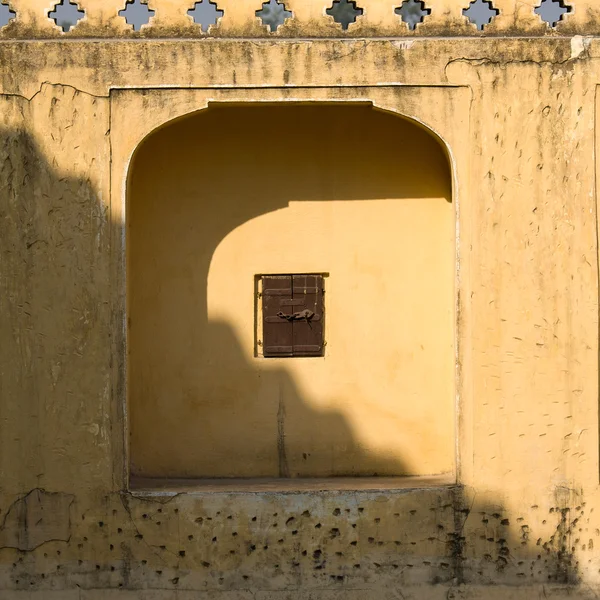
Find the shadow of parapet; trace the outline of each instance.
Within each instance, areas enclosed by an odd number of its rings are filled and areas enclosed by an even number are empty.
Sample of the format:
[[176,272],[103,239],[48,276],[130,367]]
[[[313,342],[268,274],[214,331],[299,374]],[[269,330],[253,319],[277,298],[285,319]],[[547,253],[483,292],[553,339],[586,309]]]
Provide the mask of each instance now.
[[[156,477],[152,469],[168,473],[175,455],[188,464],[187,456],[200,446],[209,454],[195,452],[196,461],[188,469],[197,469],[188,475],[171,475],[171,477],[209,477],[216,471],[212,477],[340,477],[391,476],[404,473],[407,468],[400,457],[373,453],[362,446],[346,416],[336,408],[316,407],[301,393],[293,375],[283,365],[260,372],[250,362],[231,326],[225,322],[209,321],[200,325],[203,343],[201,352],[189,368],[210,363],[210,369],[202,373],[202,393],[194,392],[193,388],[179,395],[176,381],[172,393],[162,396],[159,401],[168,403],[173,415],[173,422],[164,424],[164,410],[157,411],[156,418],[142,417],[138,411],[152,410],[154,377],[150,374],[142,380],[144,402],[136,407],[130,422],[133,436],[142,436],[134,450],[132,476]],[[149,461],[144,454],[148,442],[160,444],[160,451]],[[136,458],[144,459],[144,471],[135,472]],[[165,428],[173,437],[165,435]]]
[[[487,492],[461,491],[456,506],[456,536],[454,547],[457,568],[456,573],[458,582],[479,585],[499,585],[520,586],[542,584],[576,587],[583,582],[583,578],[580,561],[587,551],[593,550],[593,539],[599,535],[598,530],[590,527],[590,510],[579,494],[570,489],[558,487],[554,492],[554,505],[550,495],[541,494],[542,502],[518,510],[505,506],[506,491],[498,494],[498,502],[493,501],[493,493]],[[518,506],[520,498],[510,500],[510,506]]]
[[[57,156],[46,157],[26,128],[31,103],[9,97],[2,104],[5,117],[23,121],[22,128],[0,129],[0,356],[2,417],[0,421],[0,438],[4,442],[0,454],[1,489],[5,493],[21,493],[40,487],[52,491],[58,480],[70,490],[77,480],[82,487],[110,481],[111,458],[93,448],[97,435],[109,428],[110,400],[107,390],[111,369],[110,259],[109,244],[111,231],[107,208],[101,201],[89,178],[72,178],[57,171]],[[53,139],[49,146],[63,147],[67,156],[77,155],[73,162],[81,161],[74,124],[89,128],[92,121],[87,115],[47,130]],[[34,102],[42,110],[51,104],[49,123],[61,117],[64,104],[76,104],[72,88],[59,87],[52,100],[39,94]],[[97,465],[94,470],[81,470],[81,462]],[[101,146],[88,153],[97,152],[96,158],[104,150]],[[93,99],[85,97],[85,104],[93,105]],[[98,137],[103,138],[102,122]],[[90,167],[90,178],[96,174]]]

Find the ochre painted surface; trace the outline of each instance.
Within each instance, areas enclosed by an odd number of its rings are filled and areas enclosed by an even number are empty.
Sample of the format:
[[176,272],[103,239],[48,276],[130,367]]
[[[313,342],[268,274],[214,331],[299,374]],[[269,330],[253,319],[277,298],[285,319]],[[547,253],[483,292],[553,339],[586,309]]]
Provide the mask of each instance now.
[[[216,477],[436,474],[454,470],[454,300],[455,248],[450,166],[441,144],[417,124],[367,106],[301,105],[214,107],[174,122],[148,137],[136,153],[131,166],[127,210],[129,385],[132,472],[138,475],[165,477],[207,476]],[[262,273],[305,273],[326,272],[326,352],[323,358],[277,359],[255,357],[255,275]]]
[[[593,38],[486,39],[212,40],[79,40],[69,33],[69,40],[3,41],[0,45],[0,470],[0,595],[1,599],[258,599],[537,598],[594,597],[600,590],[600,510],[598,444],[598,257],[595,131],[600,48]],[[450,149],[454,202],[442,205],[454,214],[456,237],[454,291],[457,486],[423,480],[413,488],[314,490],[217,491],[190,483],[170,491],[127,491],[129,417],[126,410],[126,180],[130,160],[142,140],[156,128],[215,103],[365,103],[415,119],[439,133]],[[279,140],[291,147],[285,122],[262,129],[260,141],[278,163],[286,164]],[[211,269],[228,256],[229,235],[214,250],[207,274],[206,318],[217,317],[211,295]],[[310,209],[323,211],[334,204],[302,200],[256,217],[256,222]],[[580,23],[583,31],[594,33],[598,21],[583,18],[582,2],[573,3],[575,10],[564,23]],[[200,133],[197,144],[219,147],[220,122],[212,139]],[[230,234],[233,239],[255,224],[246,219]]]

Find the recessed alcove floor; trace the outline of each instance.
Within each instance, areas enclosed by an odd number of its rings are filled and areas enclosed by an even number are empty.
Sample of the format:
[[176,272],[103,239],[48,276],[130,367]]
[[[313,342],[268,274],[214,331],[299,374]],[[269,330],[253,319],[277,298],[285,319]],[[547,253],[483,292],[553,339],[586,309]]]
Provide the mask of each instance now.
[[194,493],[225,492],[229,493],[246,492],[263,492],[286,493],[348,491],[380,491],[407,490],[457,485],[455,475],[450,474],[410,477],[346,477],[324,478],[260,478],[240,479],[236,478],[212,479],[180,479],[135,477],[130,480],[130,491],[137,493]]

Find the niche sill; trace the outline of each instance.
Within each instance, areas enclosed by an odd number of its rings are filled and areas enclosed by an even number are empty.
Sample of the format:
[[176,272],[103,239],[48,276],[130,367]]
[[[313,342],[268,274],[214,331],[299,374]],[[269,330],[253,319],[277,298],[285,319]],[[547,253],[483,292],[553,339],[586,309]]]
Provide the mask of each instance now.
[[452,472],[448,474],[404,477],[346,477],[324,478],[256,478],[248,479],[234,478],[212,479],[182,479],[131,477],[129,489],[133,494],[148,495],[163,495],[186,493],[292,493],[342,491],[395,491],[452,486],[456,484],[456,477]]

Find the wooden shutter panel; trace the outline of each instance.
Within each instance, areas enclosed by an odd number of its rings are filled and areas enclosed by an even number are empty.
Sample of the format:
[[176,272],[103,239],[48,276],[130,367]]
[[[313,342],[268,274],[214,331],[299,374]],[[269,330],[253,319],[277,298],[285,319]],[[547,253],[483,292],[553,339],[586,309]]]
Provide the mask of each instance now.
[[323,277],[319,275],[271,275],[262,277],[263,354],[265,357],[322,356],[324,344],[323,339],[324,308],[323,297]]
[[321,356],[323,351],[323,278],[319,275],[292,275],[292,290],[295,312],[307,310],[314,315],[307,319],[300,319],[292,321],[293,339],[293,356]]
[[265,357],[288,356],[293,356],[293,323],[276,315],[280,312],[285,312],[283,304],[291,303],[287,308],[291,308],[292,294],[292,276],[262,276],[263,335],[263,352]]

